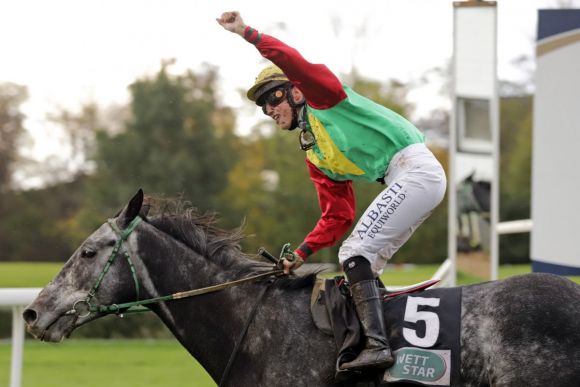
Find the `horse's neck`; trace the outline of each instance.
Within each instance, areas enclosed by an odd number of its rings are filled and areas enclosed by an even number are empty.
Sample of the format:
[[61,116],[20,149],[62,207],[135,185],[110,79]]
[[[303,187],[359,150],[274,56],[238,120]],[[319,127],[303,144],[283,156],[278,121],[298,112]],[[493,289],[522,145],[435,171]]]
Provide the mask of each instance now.
[[[250,311],[261,285],[245,285],[191,298],[153,305],[151,309],[157,314],[180,342],[204,367],[215,378],[219,378],[227,362]],[[156,246],[149,246],[146,253],[141,253],[146,263],[146,274],[150,279],[149,297],[156,297],[227,282],[234,278],[222,269],[181,244],[169,247],[166,240]],[[220,351],[208,350],[211,348],[220,348]]]

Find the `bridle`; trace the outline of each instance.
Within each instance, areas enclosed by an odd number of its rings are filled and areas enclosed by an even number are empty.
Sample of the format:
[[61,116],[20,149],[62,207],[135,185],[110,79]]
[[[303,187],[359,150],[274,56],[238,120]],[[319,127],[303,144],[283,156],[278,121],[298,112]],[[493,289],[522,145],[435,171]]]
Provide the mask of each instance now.
[[[219,291],[228,288],[240,285],[260,279],[274,276],[274,279],[270,279],[268,285],[262,288],[261,292],[257,299],[230,356],[228,363],[221,377],[219,386],[223,386],[226,382],[240,346],[243,341],[249,327],[266,292],[283,270],[276,269],[237,280],[227,282],[202,288],[185,291],[163,296],[140,300],[140,285],[136,270],[127,248],[123,248],[123,244],[143,219],[137,215],[125,229],[120,229],[112,218],[106,221],[116,234],[118,238],[108,259],[98,276],[96,282],[88,293],[86,297],[74,302],[72,309],[66,312],[65,315],[74,315],[75,319],[88,317],[91,313],[108,314],[134,313],[148,311],[144,306],[157,303],[196,296]],[[91,303],[115,259],[121,254],[128,262],[135,287],[136,301],[106,305],[100,305]],[[81,305],[85,305],[86,312],[79,311]]]
[[[79,318],[87,317],[92,313],[102,313],[106,314],[117,313],[124,308],[129,308],[134,305],[125,306],[113,304],[107,306],[91,304],[91,302],[98,290],[105,276],[113,263],[118,256],[123,244],[142,220],[138,215],[125,229],[121,230],[112,218],[106,221],[118,236],[118,238],[108,259],[98,276],[96,282],[92,287],[85,298],[79,300],[74,303],[72,309],[67,312],[67,314],[75,314]],[[136,271],[130,255],[125,247],[122,254],[128,262],[135,287],[136,301],[130,304],[138,305],[140,296],[140,286]],[[79,312],[78,305],[85,305],[86,313]]]
[[[140,284],[135,267],[129,253],[126,248],[121,252],[124,243],[135,229],[141,222],[142,218],[138,216],[124,229],[120,229],[112,218],[106,221],[119,237],[115,244],[111,253],[105,265],[99,274],[95,283],[85,298],[80,299],[73,304],[73,308],[64,314],[74,314],[81,318],[88,317],[91,313],[110,314],[119,314],[123,309],[123,313],[141,312],[144,309],[138,309],[130,310],[133,308],[161,302],[191,297],[214,292],[260,279],[280,274],[284,271],[276,269],[241,279],[201,288],[175,293],[169,295],[140,300]],[[135,288],[136,301],[121,303],[115,303],[108,305],[100,305],[91,303],[108,271],[115,260],[121,253],[129,265]],[[84,305],[87,307],[85,312],[79,311],[78,305]]]

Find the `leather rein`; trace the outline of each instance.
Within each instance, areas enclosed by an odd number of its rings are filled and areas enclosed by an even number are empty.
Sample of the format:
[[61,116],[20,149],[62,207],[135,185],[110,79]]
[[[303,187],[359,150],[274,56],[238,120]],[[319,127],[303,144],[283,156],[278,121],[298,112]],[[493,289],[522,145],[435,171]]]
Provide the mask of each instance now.
[[[143,219],[138,216],[124,229],[120,229],[113,219],[108,219],[107,223],[119,237],[114,246],[112,252],[100,273],[96,282],[88,293],[86,297],[76,301],[71,310],[67,311],[64,315],[75,315],[75,319],[87,317],[92,313],[107,314],[116,314],[121,316],[125,313],[133,313],[150,311],[143,306],[157,303],[192,297],[215,292],[265,278],[280,275],[284,271],[276,269],[244,278],[197,289],[174,293],[169,295],[140,300],[140,285],[136,270],[128,251],[124,247],[122,254],[129,264],[135,287],[136,301],[106,305],[96,305],[91,302],[111,266],[121,251],[123,244]],[[220,380],[219,386],[225,385],[241,344],[256,314],[258,307],[267,291],[276,279],[271,279],[268,284],[263,288],[246,321]]]

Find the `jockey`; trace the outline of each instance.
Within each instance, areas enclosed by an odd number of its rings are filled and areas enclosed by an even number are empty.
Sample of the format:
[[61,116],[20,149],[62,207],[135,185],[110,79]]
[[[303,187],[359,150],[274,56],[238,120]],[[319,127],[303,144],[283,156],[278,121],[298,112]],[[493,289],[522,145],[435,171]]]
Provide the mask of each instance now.
[[418,129],[398,114],[358,94],[344,84],[324,65],[311,63],[305,60],[298,51],[275,38],[245,25],[238,12],[225,12],[216,21],[226,29],[239,35],[256,47],[260,54],[274,63],[261,71],[247,94],[281,129],[290,131],[298,128],[301,149],[305,151],[308,172],[317,192],[322,214],[317,224],[296,250],[284,260],[285,272],[298,268],[310,254],[334,244],[350,229],[355,219],[355,200],[352,184],[353,180],[384,183],[386,187],[371,203],[339,250],[339,260],[350,283],[350,288],[365,339],[365,349],[353,360],[339,366],[344,370],[357,370],[368,367],[377,368],[389,368],[394,361],[385,330],[377,279],[387,262],[442,200],[446,187],[446,178],[443,168],[424,143],[424,137]]

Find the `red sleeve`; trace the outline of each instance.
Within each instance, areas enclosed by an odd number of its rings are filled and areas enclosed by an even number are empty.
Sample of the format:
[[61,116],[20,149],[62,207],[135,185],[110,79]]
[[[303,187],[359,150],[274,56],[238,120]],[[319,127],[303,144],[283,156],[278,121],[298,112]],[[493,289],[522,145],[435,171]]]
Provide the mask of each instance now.
[[329,178],[324,174],[310,162],[306,160],[310,177],[315,186],[318,196],[319,203],[321,211],[321,217],[312,231],[308,234],[303,242],[296,251],[302,258],[306,258],[311,254],[325,247],[333,245],[343,236],[353,223],[355,218],[355,198],[352,186],[352,181],[335,181]]
[[313,64],[305,60],[298,51],[275,38],[266,34],[262,34],[247,26],[244,35],[247,41],[255,45],[262,56],[268,59],[282,69],[291,82],[302,91],[308,104],[314,108],[319,109],[327,109],[335,105],[346,98],[346,93],[339,79],[323,64]]

